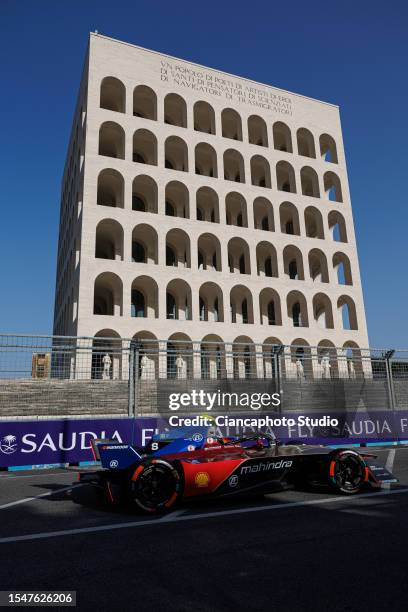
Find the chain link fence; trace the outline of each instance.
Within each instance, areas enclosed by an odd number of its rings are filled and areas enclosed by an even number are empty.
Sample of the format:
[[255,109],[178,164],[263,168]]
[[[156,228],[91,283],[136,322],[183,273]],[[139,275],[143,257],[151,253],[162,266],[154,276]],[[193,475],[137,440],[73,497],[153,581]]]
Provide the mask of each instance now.
[[408,350],[397,351],[323,346],[318,347],[236,343],[200,342],[181,340],[166,341],[149,339],[133,340],[116,337],[102,338],[9,335],[3,334],[0,338],[0,418],[48,418],[66,416],[83,416],[118,415],[154,416],[167,410],[169,393],[202,389],[208,392],[227,390],[237,392],[280,392],[284,411],[329,412],[404,410],[408,408]]

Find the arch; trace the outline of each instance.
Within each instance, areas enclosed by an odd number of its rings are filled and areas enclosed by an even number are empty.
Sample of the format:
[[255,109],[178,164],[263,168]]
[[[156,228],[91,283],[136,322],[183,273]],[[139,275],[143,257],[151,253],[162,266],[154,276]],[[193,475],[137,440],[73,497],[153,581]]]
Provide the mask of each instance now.
[[167,284],[166,293],[166,319],[185,320],[192,320],[192,308],[191,289],[189,284],[185,281],[181,279],[173,279]]
[[195,148],[195,173],[199,175],[217,178],[218,177],[217,160],[217,155],[215,149],[210,145],[206,143],[198,143]]
[[319,198],[320,194],[318,176],[315,170],[311,167],[305,166],[300,170],[301,182],[302,194],[306,196],[314,197]]
[[186,143],[180,138],[176,136],[169,136],[165,142],[165,149],[164,153],[165,161],[165,167],[168,169],[188,172],[188,151]]
[[189,199],[189,192],[186,186],[182,183],[178,181],[172,181],[167,184],[165,190],[165,211],[167,216],[173,216],[183,218],[190,218]]
[[312,134],[308,129],[304,128],[297,129],[297,138],[298,154],[303,156],[312,158],[316,158],[316,152],[315,147],[314,138]]
[[282,325],[281,301],[278,292],[273,289],[268,287],[261,290],[259,297],[260,319],[261,325]]
[[[277,355],[277,351],[282,345],[281,340],[276,337],[269,337],[265,339],[262,345],[263,369],[265,379],[266,378],[273,378],[277,377],[278,372],[277,359],[280,358],[274,355]],[[283,363],[281,360],[281,364]]]
[[168,231],[166,237],[166,265],[176,267],[191,267],[191,262],[190,239],[187,233],[183,230],[176,228]]
[[306,236],[312,238],[324,239],[324,235],[323,220],[322,216],[320,212],[317,208],[312,206],[308,206],[304,212],[305,225],[306,231]]
[[273,207],[271,203],[267,198],[259,197],[254,199],[253,205],[253,209],[254,225],[255,229],[267,231],[275,231],[274,216]]
[[[118,333],[111,329],[103,329],[96,333],[93,340],[92,346],[91,379],[121,379],[122,355],[122,342]],[[104,358],[107,354],[110,359],[109,371],[107,373],[104,367]]]
[[339,203],[343,202],[341,185],[339,177],[333,172],[328,171],[324,174],[323,178],[324,184],[324,188],[326,196],[330,201],[339,202]]
[[213,107],[207,102],[203,101],[199,101],[194,104],[193,110],[194,118],[194,130],[202,132],[209,134],[215,135],[216,131],[215,126],[215,115]]
[[232,225],[240,227],[248,227],[247,206],[245,198],[240,194],[236,192],[231,192],[227,194],[225,201],[226,213],[226,221],[227,225]]
[[156,281],[151,277],[143,275],[144,276],[139,276],[133,280],[131,288],[131,317],[158,318],[158,287]]
[[225,349],[223,340],[217,334],[207,334],[201,341],[200,347],[201,351],[201,377],[205,379],[208,378],[212,379],[217,378],[227,378],[226,368]]
[[224,322],[224,312],[223,293],[220,287],[216,283],[210,282],[206,282],[200,286],[199,293],[199,317],[200,321],[219,322]]
[[251,115],[248,119],[248,138],[250,144],[254,144],[260,146],[268,147],[268,142],[267,127],[265,121],[260,117],[256,115]]
[[228,138],[236,140],[242,141],[242,123],[241,118],[237,111],[229,108],[223,110],[221,114],[222,132],[222,136]]
[[230,292],[230,298],[231,320],[232,323],[248,324],[254,324],[252,294],[248,288],[243,285],[235,285]]
[[224,152],[223,156],[224,170],[224,179],[227,180],[243,183],[245,182],[245,178],[244,161],[242,155],[237,151],[233,149],[229,149]]
[[338,284],[345,285],[353,285],[351,266],[350,261],[347,255],[341,252],[336,252],[333,256],[333,267],[336,273],[337,279]]
[[309,327],[308,317],[307,304],[305,296],[301,292],[297,291],[292,291],[288,293],[286,301],[287,301],[287,314],[292,323],[294,327]]
[[145,85],[139,85],[134,88],[133,95],[133,116],[156,121],[157,119],[157,97],[155,92],[149,87]]
[[119,124],[112,122],[105,122],[100,126],[99,133],[99,147],[98,151],[100,155],[121,159],[125,159],[125,133],[123,129]]
[[275,122],[273,126],[273,132],[274,148],[277,150],[292,153],[293,151],[291,131],[289,127],[285,123],[281,122]]
[[[309,343],[303,338],[295,338],[291,344],[290,351],[290,363],[286,364],[286,374],[290,374],[296,378],[300,384],[304,378],[313,378],[313,373],[312,358]],[[300,361],[300,369],[297,368]]]
[[320,378],[328,378],[339,379],[339,367],[337,354],[337,350],[332,342],[326,339],[319,341],[317,348],[317,355],[319,370],[318,374]]
[[324,329],[333,329],[334,327],[333,314],[331,301],[327,295],[323,293],[317,293],[313,298],[312,305],[313,303],[313,313],[316,324],[320,327]]
[[167,344],[167,377],[170,378],[179,378],[177,379],[189,378],[193,375],[193,345],[190,337],[186,334],[180,332],[176,332],[169,337]]
[[270,167],[268,161],[263,157],[259,155],[256,155],[251,158],[250,162],[251,172],[251,184],[257,186],[262,187],[271,188],[271,178]]
[[146,175],[137,175],[133,181],[132,186],[132,211],[155,213],[158,213],[158,190],[157,183],[150,177]]
[[241,335],[236,338],[232,344],[233,360],[233,374],[234,378],[239,379],[252,378],[257,376],[257,370],[255,346],[251,338],[247,336]]
[[122,316],[122,300],[123,288],[121,279],[116,274],[109,272],[105,272],[98,275],[94,282],[94,293],[93,314],[97,315],[112,316]]
[[123,208],[124,204],[124,178],[119,172],[113,169],[104,169],[98,174],[97,189],[97,205],[113,207]]
[[363,378],[364,374],[361,351],[357,343],[352,341],[348,341],[343,344],[344,357],[346,361],[347,371],[347,377],[352,379],[357,378]]
[[158,377],[159,369],[159,344],[156,336],[151,332],[146,330],[142,330],[133,335],[132,341],[138,344],[139,350],[139,379],[148,379],[153,380]]
[[164,101],[164,122],[171,125],[180,127],[187,128],[187,108],[185,100],[179,95],[174,93],[170,93],[165,96]]
[[314,282],[318,282],[329,283],[329,277],[327,261],[326,255],[319,249],[312,249],[308,255],[309,269],[310,277]]
[[116,220],[110,219],[104,219],[99,222],[96,228],[95,245],[95,257],[98,258],[116,260],[123,260],[123,227]]
[[278,266],[277,253],[275,247],[270,243],[266,241],[263,241],[257,244],[256,248],[257,270],[258,276],[273,277],[278,277]]
[[283,191],[287,192],[296,193],[296,184],[295,175],[292,165],[285,161],[279,161],[276,165],[276,171],[277,189]]
[[126,99],[126,91],[123,82],[115,77],[106,77],[101,81],[100,92],[100,107],[108,110],[125,113]]
[[249,247],[246,241],[238,237],[233,237],[228,243],[228,264],[231,273],[251,274],[250,255]]
[[333,163],[338,163],[337,149],[335,141],[330,135],[326,134],[322,134],[319,139],[320,146],[320,150],[321,158],[325,161]]
[[147,129],[137,129],[133,136],[133,160],[134,162],[152,165],[157,165],[157,140],[155,135]]
[[296,206],[289,202],[283,202],[280,206],[279,210],[280,216],[280,220],[281,232],[290,235],[300,235],[300,230],[299,215]]
[[355,304],[352,298],[345,295],[339,297],[337,303],[337,307],[342,319],[342,323],[343,329],[347,330],[358,330],[358,326],[356,310]]
[[344,217],[340,213],[336,211],[331,211],[328,216],[328,222],[330,230],[332,235],[332,239],[337,242],[341,242],[348,243],[346,225]]
[[208,187],[200,187],[196,193],[196,214],[197,220],[216,223],[220,223],[219,210],[219,203],[218,194],[212,189]]
[[147,224],[137,224],[132,231],[132,262],[139,263],[158,264],[158,238],[156,230],[151,226]]
[[304,275],[303,258],[300,249],[293,245],[288,245],[283,249],[284,272],[290,279],[297,280],[304,280]]
[[198,267],[202,270],[208,270],[221,271],[221,248],[220,243],[217,237],[210,233],[206,233],[199,236],[197,244],[198,254]]

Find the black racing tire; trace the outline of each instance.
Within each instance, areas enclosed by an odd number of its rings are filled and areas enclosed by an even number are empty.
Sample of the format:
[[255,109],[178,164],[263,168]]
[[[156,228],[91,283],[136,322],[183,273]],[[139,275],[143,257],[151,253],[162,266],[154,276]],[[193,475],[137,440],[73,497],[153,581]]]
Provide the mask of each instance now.
[[356,452],[352,450],[340,450],[333,453],[330,457],[328,469],[329,485],[338,492],[348,495],[352,495],[360,492],[363,488],[366,481],[366,464],[360,455]]
[[176,466],[164,460],[156,458],[154,459],[149,459],[137,466],[131,477],[129,494],[131,500],[141,512],[152,514],[158,514],[167,512],[174,508],[181,497],[181,479],[180,474]]

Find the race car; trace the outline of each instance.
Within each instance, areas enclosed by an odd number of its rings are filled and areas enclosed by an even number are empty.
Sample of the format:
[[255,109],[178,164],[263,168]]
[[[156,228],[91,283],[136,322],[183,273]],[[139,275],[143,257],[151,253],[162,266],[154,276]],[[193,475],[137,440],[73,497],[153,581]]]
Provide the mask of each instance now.
[[319,487],[326,486],[339,493],[349,495],[358,493],[366,486],[381,487],[384,483],[393,484],[399,482],[387,469],[377,463],[375,455],[349,448],[333,448],[299,443],[281,444],[269,434],[260,432],[254,434],[231,437],[216,436],[214,428],[177,428],[153,436],[147,445],[141,448],[111,440],[93,440],[92,447],[95,460],[101,461],[101,468],[91,472],[86,470],[79,473],[80,482],[95,485],[103,492],[107,502],[115,504],[128,500],[145,513],[162,513],[170,510],[184,500],[198,499],[209,496],[222,497],[253,493],[268,493],[289,488]]

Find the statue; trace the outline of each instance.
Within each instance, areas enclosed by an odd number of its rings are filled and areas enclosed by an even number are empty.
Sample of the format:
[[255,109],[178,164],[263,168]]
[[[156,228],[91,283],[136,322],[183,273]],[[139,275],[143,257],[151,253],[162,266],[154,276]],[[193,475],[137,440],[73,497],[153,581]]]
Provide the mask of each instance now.
[[102,379],[105,380],[109,380],[110,378],[110,370],[112,362],[111,358],[109,354],[105,354],[102,360],[103,366]]
[[323,373],[323,378],[330,379],[331,377],[331,367],[330,360],[328,356],[324,356],[321,361],[321,365]]
[[149,361],[146,355],[147,354],[143,354],[140,360],[140,367],[141,373],[140,371],[141,377],[142,378],[147,378],[148,376],[148,369]]
[[299,380],[303,380],[304,378],[304,368],[301,360],[299,359],[297,359],[295,364],[296,366],[296,371],[297,379]]
[[354,379],[356,378],[356,374],[353,361],[350,359],[348,362],[349,377],[350,379]]
[[176,365],[177,374],[177,378],[183,378],[184,361],[182,357],[179,355],[176,359],[175,365]]

